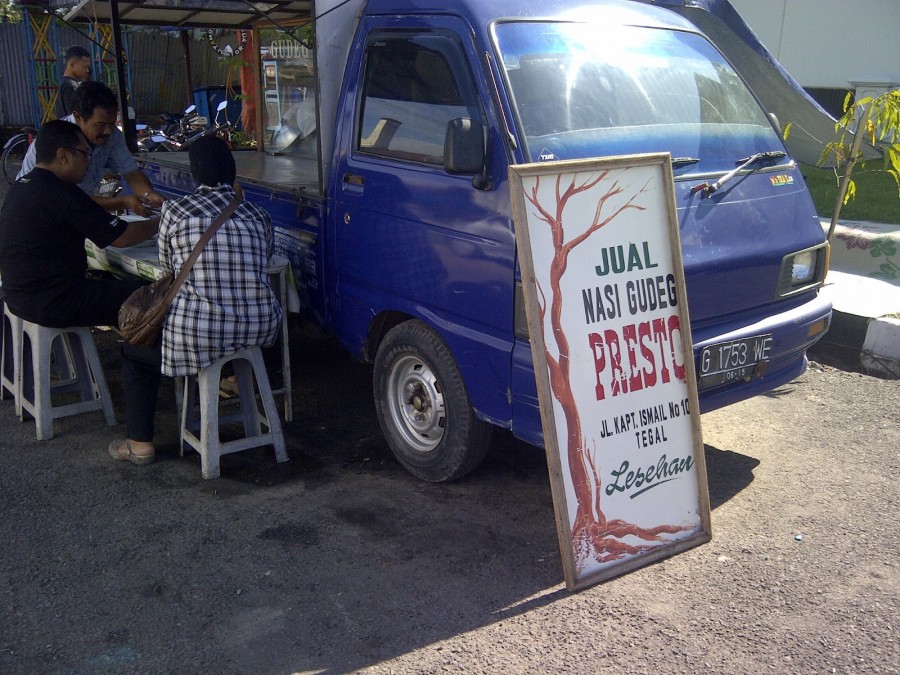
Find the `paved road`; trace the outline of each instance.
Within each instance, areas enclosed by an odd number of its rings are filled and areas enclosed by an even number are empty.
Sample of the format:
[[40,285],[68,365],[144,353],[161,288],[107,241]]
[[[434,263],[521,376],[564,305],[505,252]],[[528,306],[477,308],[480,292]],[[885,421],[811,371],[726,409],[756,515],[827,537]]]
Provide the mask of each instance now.
[[[290,463],[277,468],[270,449],[224,457],[221,480],[202,481],[197,455],[178,456],[170,386],[162,392],[160,461],[145,468],[110,461],[103,448],[122,428],[106,429],[99,413],[58,421],[53,441],[36,442],[32,423],[19,424],[9,401],[0,402],[0,673],[32,673],[555,672],[900,672],[897,618],[900,614],[900,533],[897,528],[900,431],[900,383],[816,368],[777,392],[703,417],[714,535],[712,543],[574,595],[564,591],[547,472],[542,452],[499,433],[483,468],[458,484],[426,485],[405,473],[385,449],[369,397],[370,368],[350,362],[332,343],[294,339],[296,420],[287,427]],[[108,334],[97,337],[115,395],[120,385],[115,340]]]

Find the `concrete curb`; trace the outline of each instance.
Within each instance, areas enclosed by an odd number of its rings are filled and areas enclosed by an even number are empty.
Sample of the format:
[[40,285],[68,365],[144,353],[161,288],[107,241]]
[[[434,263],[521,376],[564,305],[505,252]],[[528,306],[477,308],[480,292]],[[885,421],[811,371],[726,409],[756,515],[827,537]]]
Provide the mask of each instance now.
[[834,310],[831,327],[824,337],[809,351],[809,359],[846,370],[850,370],[878,376],[888,379],[900,379],[900,319],[890,318],[871,318]]
[[894,378],[900,378],[900,319],[894,318],[882,318],[869,322],[860,357],[863,367],[869,370],[883,373]]
[[[883,272],[881,265],[889,260],[889,256],[858,255],[874,228],[865,223],[857,230],[858,236],[853,235],[853,223],[840,226],[845,235],[842,239],[833,241],[832,265],[820,294],[832,302],[834,311],[831,328],[817,345],[809,351],[810,358],[831,365],[891,379],[900,379],[900,281],[875,277],[874,273]],[[879,225],[875,236],[882,241],[893,242],[895,250],[900,251],[900,226]],[[842,242],[853,241],[855,258],[845,257]]]

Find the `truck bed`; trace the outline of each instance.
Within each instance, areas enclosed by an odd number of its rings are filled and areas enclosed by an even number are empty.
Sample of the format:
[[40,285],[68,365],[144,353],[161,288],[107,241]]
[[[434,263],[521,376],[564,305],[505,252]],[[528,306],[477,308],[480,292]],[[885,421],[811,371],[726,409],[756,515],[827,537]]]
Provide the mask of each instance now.
[[[294,193],[298,196],[320,197],[317,162],[314,158],[295,154],[287,155],[271,155],[263,152],[247,151],[233,151],[235,159],[238,179],[243,184],[252,184],[281,193]],[[137,158],[142,167],[154,164],[171,169],[178,169],[190,174],[188,152],[156,152],[139,155]]]
[[[321,229],[323,198],[319,188],[317,162],[313,157],[298,155],[273,155],[251,151],[234,151],[238,181],[242,184],[245,199],[265,209],[271,217],[274,228],[274,253],[288,258],[299,297],[300,311],[321,323],[324,315],[317,247]],[[156,189],[171,197],[194,192],[195,185],[190,173],[188,152],[155,152],[142,154],[136,157],[142,169]]]

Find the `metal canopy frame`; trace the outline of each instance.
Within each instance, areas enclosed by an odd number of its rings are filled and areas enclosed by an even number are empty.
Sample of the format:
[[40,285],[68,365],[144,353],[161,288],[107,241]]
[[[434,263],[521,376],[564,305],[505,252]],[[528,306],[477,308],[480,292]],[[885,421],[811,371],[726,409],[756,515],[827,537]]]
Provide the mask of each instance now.
[[68,23],[109,23],[112,29],[117,71],[119,104],[127,146],[134,152],[137,148],[135,121],[128,117],[127,93],[123,84],[126,80],[124,69],[125,58],[121,25],[167,27],[177,29],[197,28],[246,29],[269,25],[277,27],[284,23],[290,23],[300,16],[312,14],[314,0],[266,0],[262,2],[247,0],[79,0],[46,0],[46,10],[56,13],[68,9],[62,20]]
[[51,8],[60,9],[70,8],[64,17],[67,22],[112,22],[116,15],[122,24],[141,26],[154,26],[180,28],[217,28],[234,29],[249,28],[257,24],[289,22],[304,14],[308,15],[312,12],[313,4],[311,0],[267,0],[263,2],[252,2],[248,0],[82,0],[76,4],[66,0],[51,0]]

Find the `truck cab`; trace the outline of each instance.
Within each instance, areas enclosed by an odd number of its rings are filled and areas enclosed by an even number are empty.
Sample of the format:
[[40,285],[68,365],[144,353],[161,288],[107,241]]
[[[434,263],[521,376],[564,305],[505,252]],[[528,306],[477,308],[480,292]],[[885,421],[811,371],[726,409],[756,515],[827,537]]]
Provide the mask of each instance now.
[[337,99],[333,140],[325,182],[327,223],[321,235],[327,325],[350,351],[374,363],[374,395],[383,431],[400,461],[414,474],[433,481],[457,478],[477,466],[487,448],[491,426],[502,426],[529,443],[543,444],[538,401],[522,298],[507,175],[509,165],[667,151],[672,158],[701,409],[708,411],[778,387],[805,370],[805,351],[827,330],[831,306],[816,295],[827,266],[827,245],[802,178],[775,125],[729,63],[695,26],[668,10],[628,1],[526,3],[514,0],[496,2],[368,0],[360,12]]

